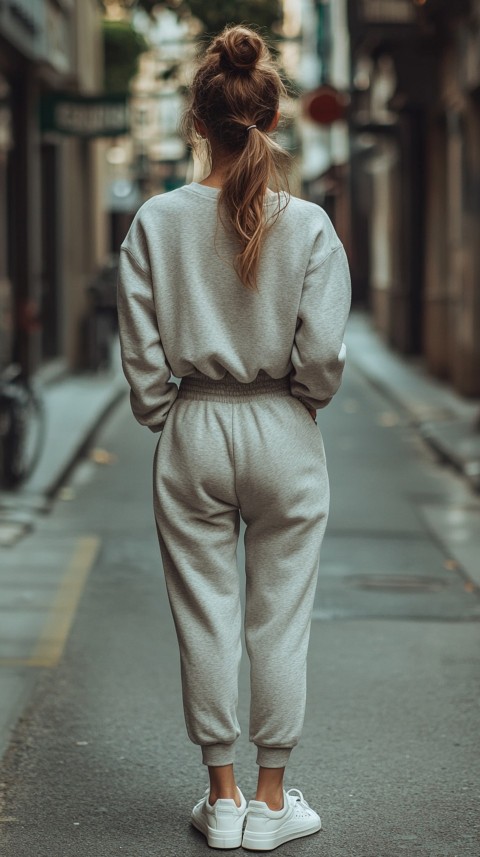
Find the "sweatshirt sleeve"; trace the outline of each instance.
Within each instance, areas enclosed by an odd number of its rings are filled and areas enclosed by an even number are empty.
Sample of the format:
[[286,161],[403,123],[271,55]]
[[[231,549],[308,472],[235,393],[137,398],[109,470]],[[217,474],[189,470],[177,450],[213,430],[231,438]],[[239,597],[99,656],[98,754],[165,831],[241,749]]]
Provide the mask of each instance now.
[[178,388],[174,381],[169,382],[171,372],[162,345],[156,316],[150,271],[138,261],[130,249],[121,246],[117,284],[117,304],[122,365],[125,376],[130,386],[130,405],[136,420],[142,425],[147,427],[153,432],[160,432],[163,428],[168,413],[178,394]]
[[347,256],[343,246],[337,239],[333,248],[329,248],[320,261],[313,254],[306,274],[298,313],[295,337],[291,358],[293,369],[290,376],[292,394],[302,400],[308,407],[317,410],[327,406],[340,386],[346,358],[346,346],[343,340],[351,304],[351,280]]

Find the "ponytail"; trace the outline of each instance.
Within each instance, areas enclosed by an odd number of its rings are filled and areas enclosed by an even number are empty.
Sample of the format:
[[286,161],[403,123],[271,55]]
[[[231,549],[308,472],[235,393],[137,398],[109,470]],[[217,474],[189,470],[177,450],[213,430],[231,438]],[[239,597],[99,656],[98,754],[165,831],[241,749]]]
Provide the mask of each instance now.
[[[234,267],[243,285],[249,290],[257,290],[257,280],[262,248],[267,232],[288,202],[288,195],[282,205],[281,187],[288,189],[287,169],[291,156],[268,134],[275,121],[281,94],[285,94],[285,89],[265,42],[255,31],[242,26],[226,28],[210,45],[194,79],[191,94],[191,103],[183,119],[184,135],[194,150],[198,147],[198,139],[195,134],[195,119],[203,122],[219,153],[228,160],[228,167],[219,197],[219,215],[237,240],[238,252],[233,261]],[[272,216],[268,217],[265,201],[270,182],[277,193],[277,204]]]

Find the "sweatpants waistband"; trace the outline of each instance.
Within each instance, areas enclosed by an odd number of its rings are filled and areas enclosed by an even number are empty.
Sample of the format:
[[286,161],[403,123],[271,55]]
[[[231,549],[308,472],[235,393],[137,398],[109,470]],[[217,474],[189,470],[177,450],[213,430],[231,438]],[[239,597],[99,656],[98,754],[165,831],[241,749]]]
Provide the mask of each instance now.
[[181,379],[177,398],[195,400],[211,400],[227,402],[243,402],[259,396],[286,396],[291,394],[289,374],[277,379],[271,377],[264,370],[260,370],[256,378],[250,382],[242,382],[228,372],[223,378],[216,380],[198,371],[182,378]]

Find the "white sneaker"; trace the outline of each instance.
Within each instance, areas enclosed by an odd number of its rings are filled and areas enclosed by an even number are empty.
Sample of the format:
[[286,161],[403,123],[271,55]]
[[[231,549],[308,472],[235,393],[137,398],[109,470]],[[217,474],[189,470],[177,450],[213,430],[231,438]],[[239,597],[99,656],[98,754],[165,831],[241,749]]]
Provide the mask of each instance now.
[[278,811],[272,811],[264,801],[249,800],[247,812],[247,821],[242,842],[242,847],[249,850],[265,851],[274,849],[287,841],[315,833],[321,829],[321,820],[319,816],[306,802],[301,791],[294,788],[284,791],[284,807]]
[[204,834],[210,847],[224,849],[241,847],[243,827],[247,809],[247,802],[238,786],[237,787],[242,802],[239,808],[233,799],[217,799],[213,806],[207,801],[211,787],[207,787],[204,796],[194,807],[191,814],[191,822],[198,830]]

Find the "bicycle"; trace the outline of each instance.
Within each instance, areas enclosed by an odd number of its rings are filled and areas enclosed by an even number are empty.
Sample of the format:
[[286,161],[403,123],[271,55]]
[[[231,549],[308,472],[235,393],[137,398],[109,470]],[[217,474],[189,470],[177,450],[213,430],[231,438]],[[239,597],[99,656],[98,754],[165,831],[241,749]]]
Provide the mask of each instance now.
[[37,464],[44,446],[46,425],[44,404],[40,395],[23,372],[20,364],[12,363],[0,373],[0,486],[9,489],[17,487],[31,476]]

